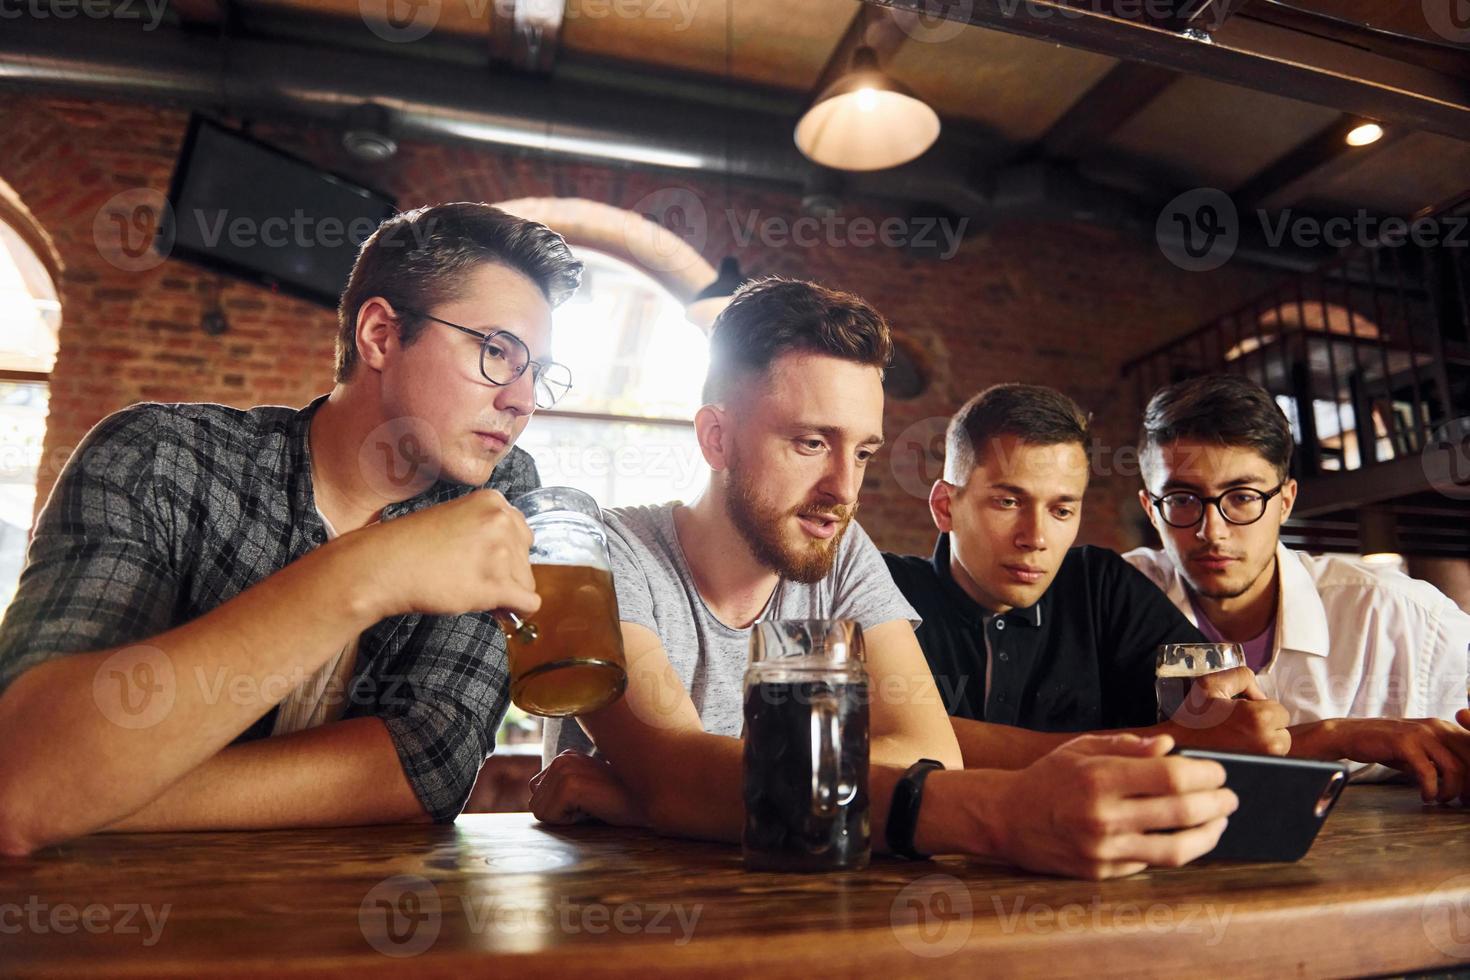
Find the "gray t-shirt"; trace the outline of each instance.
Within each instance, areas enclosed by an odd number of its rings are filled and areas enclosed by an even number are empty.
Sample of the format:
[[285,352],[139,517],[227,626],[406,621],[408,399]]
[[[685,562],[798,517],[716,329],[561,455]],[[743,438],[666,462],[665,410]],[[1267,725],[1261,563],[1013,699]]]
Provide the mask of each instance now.
[[[690,695],[706,732],[739,737],[743,720],[743,677],[747,662],[750,628],[734,629],[717,620],[699,595],[678,540],[673,517],[674,502],[661,505],[610,509],[604,512],[620,620],[646,627],[659,636],[671,664]],[[811,585],[781,579],[760,619],[845,618],[856,620],[865,631],[894,620],[907,620],[917,628],[920,618],[895,585],[878,550],[861,526],[853,521],[841,543],[832,569],[824,579]],[[546,761],[567,748],[591,753],[592,745],[574,718],[546,720],[542,751]]]

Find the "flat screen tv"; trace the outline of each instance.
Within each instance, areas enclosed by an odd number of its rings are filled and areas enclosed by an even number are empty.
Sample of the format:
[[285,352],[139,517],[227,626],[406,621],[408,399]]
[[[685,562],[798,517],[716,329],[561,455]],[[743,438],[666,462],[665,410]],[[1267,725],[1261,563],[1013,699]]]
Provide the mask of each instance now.
[[380,222],[397,211],[393,198],[321,169],[304,160],[196,115],[191,121],[171,183],[168,212],[158,228],[158,248],[163,254],[176,256],[335,308],[360,244]]

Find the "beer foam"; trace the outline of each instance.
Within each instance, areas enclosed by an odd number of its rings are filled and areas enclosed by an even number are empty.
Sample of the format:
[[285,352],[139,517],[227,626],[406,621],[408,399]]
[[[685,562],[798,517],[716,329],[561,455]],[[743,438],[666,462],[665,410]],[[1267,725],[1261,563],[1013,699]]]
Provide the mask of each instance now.
[[1156,678],[1193,678],[1216,672],[1210,669],[1196,670],[1184,664],[1170,664],[1156,668]]

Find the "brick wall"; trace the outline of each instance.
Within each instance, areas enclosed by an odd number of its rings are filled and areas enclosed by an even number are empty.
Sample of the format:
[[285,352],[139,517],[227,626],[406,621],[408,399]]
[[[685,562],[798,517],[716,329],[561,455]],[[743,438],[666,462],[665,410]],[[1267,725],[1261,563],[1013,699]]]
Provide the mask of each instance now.
[[[409,144],[378,169],[352,164],[329,132],[258,127],[257,135],[397,196],[402,207],[448,200],[503,200],[527,196],[576,196],[631,208],[658,188],[687,187],[703,201],[710,215],[704,253],[712,263],[734,251],[748,273],[809,277],[863,294],[926,353],[935,377],[921,399],[889,403],[886,425],[890,445],[864,487],[863,522],[883,548],[928,552],[933,534],[922,492],[937,471],[913,452],[955,406],[983,385],[1010,379],[1059,386],[1094,413],[1100,440],[1111,448],[1129,443],[1134,423],[1134,392],[1122,390],[1118,368],[1126,358],[1242,301],[1275,277],[1233,265],[1211,274],[1182,273],[1147,242],[1096,227],[1035,223],[1001,226],[969,239],[952,260],[921,259],[882,245],[737,243],[724,210],[734,209],[737,229],[756,219],[800,217],[798,197],[738,183],[727,192],[723,179],[587,164],[568,164],[463,146]],[[171,259],[152,269],[127,272],[106,260],[94,234],[99,212],[118,193],[139,187],[164,192],[188,118],[183,113],[128,105],[11,99],[0,107],[0,172],[53,238],[66,266],[60,287],[63,321],[38,498],[44,500],[61,461],[100,417],[138,400],[210,400],[238,406],[272,403],[300,405],[330,386],[334,317],[329,311]],[[1107,453],[1086,507],[1083,540],[1120,547],[1134,542],[1136,479],[1109,473],[1129,462]],[[231,325],[226,335],[208,337],[198,323],[216,293]]]

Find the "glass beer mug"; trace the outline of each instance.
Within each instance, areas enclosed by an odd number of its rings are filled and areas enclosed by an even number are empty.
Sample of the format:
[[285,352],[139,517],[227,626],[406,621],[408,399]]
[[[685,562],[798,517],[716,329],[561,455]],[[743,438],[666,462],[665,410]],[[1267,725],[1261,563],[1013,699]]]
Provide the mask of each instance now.
[[519,496],[511,503],[524,515],[535,537],[530,554],[536,591],[543,601],[536,615],[526,622],[504,611],[496,615],[506,635],[512,702],[529,713],[542,716],[568,716],[589,713],[620,698],[626,686],[626,666],[602,513],[591,496],[568,487],[544,487]]
[[861,628],[854,622],[843,620],[790,620],[757,623],[751,634],[749,663],[744,682],[744,797],[746,817],[742,838],[745,866],[751,870],[778,871],[852,870],[866,867],[870,856],[868,781],[869,737],[868,685]]
[[[1159,721],[1171,720],[1183,704],[1195,679],[1214,672],[1245,666],[1246,662],[1243,647],[1234,643],[1184,643],[1159,645],[1156,659],[1156,697]],[[1205,720],[1181,720],[1203,728]]]

